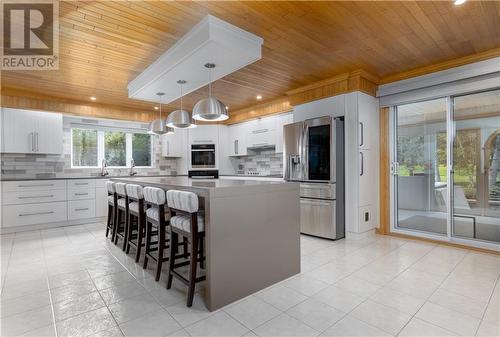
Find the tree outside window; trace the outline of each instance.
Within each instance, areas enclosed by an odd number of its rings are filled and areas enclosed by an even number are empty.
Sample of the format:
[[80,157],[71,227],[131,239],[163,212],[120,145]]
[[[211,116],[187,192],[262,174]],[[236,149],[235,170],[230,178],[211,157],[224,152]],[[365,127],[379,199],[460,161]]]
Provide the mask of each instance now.
[[132,134],[132,157],[134,161],[136,166],[151,166],[151,136],[147,134]]
[[108,131],[104,133],[104,156],[109,167],[110,166],[126,166],[126,134],[123,132],[114,132]]
[[87,129],[77,129],[72,129],[72,162],[73,166],[78,167],[94,167],[98,166],[98,134],[97,130]]

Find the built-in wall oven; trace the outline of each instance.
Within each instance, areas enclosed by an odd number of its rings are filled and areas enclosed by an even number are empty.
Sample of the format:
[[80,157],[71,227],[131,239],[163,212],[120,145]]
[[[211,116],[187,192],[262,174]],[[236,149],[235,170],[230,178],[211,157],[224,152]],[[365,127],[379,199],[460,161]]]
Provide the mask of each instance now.
[[345,237],[344,180],[344,121],[342,117],[336,118],[327,116],[295,123],[284,126],[284,178],[289,181],[296,181],[301,183],[300,201],[301,213],[301,233],[332,239],[337,239]]
[[215,144],[192,144],[191,147],[191,168],[196,169],[201,169],[216,168],[216,161]]

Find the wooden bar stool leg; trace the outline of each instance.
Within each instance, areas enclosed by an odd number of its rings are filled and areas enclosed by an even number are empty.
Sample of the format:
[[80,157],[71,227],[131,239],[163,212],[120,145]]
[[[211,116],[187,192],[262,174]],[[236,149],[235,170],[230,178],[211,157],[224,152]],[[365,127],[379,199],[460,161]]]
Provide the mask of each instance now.
[[167,284],[167,289],[171,289],[171,288],[173,277],[172,271],[174,270],[176,253],[177,248],[178,244],[178,234],[172,231],[170,231],[170,239],[169,260],[169,268]]
[[113,208],[109,203],[108,205],[108,211],[106,227],[106,231],[105,236],[108,237],[110,229],[110,226],[112,226],[112,219],[113,215],[112,208]]
[[147,254],[148,254],[150,250],[151,239],[152,233],[151,235],[152,229],[152,225],[147,220],[146,222],[146,228],[145,233],[146,231],[145,242],[145,256],[143,264],[143,269],[145,269],[147,268],[148,260]]
[[126,211],[125,214],[125,224],[123,237],[122,250],[125,251],[126,251],[128,241],[129,237],[129,231],[130,231],[132,226],[130,222],[130,213]]
[[204,250],[204,237],[200,237],[199,240],[199,249],[200,263],[200,267],[201,269],[205,269],[205,265]]
[[125,250],[126,254],[129,254],[130,248],[130,240],[132,239],[133,229],[133,225],[135,218],[136,217],[132,214],[130,212],[128,218],[127,233],[127,237]]
[[114,241],[115,246],[118,242],[118,237],[117,233],[118,233],[120,228],[121,222],[122,211],[118,208],[117,209],[117,222],[115,226],[116,226],[116,229]]
[[140,214],[139,212],[138,223],[137,246],[136,253],[135,262],[138,263],[140,258],[142,246],[142,244],[145,228],[144,224],[145,220],[143,213],[141,212]]
[[157,267],[155,281],[159,281],[161,273],[164,248],[165,246],[165,225],[160,222],[158,230],[158,250]]

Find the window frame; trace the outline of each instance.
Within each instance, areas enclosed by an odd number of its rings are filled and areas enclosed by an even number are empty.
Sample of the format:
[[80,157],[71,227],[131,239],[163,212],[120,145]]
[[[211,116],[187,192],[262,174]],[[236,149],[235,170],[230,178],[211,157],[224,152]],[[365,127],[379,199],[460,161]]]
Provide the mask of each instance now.
[[[105,158],[105,132],[121,132],[125,133],[125,142],[126,166],[106,166],[111,169],[117,169],[130,168],[130,163],[132,159],[132,155],[133,151],[132,147],[132,143],[133,134],[149,134],[146,132],[125,130],[118,128],[104,128],[88,126],[89,127],[79,126],[72,126],[70,129],[70,154],[71,168],[79,169],[92,168],[102,168],[102,162]],[[97,166],[77,166],[73,165],[73,129],[88,129],[97,131]],[[155,168],[155,145],[153,135],[150,135],[151,162],[151,166],[134,166],[137,168]]]

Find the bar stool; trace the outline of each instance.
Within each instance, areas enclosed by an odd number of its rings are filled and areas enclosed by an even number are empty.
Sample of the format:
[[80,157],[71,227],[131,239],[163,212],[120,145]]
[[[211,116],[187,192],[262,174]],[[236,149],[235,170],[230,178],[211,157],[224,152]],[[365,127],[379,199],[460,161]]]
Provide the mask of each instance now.
[[[163,189],[152,187],[146,187],[143,189],[144,199],[147,206],[145,230],[146,234],[145,241],[145,256],[143,265],[143,269],[147,268],[148,259],[151,259],[157,262],[155,280],[159,281],[161,273],[162,263],[168,261],[168,255],[164,256],[165,249],[171,247],[167,244],[171,241],[166,238],[166,229],[169,224],[170,214],[169,210],[165,208],[166,204],[165,192]],[[158,239],[156,242],[151,241],[156,232]],[[156,250],[156,257],[152,254]]]
[[126,224],[126,253],[128,254],[130,250],[130,246],[136,247],[136,253],[135,262],[139,262],[142,245],[144,246],[143,240],[145,232],[145,211],[144,202],[143,187],[135,184],[126,184],[126,190],[128,201],[128,214]]
[[115,183],[110,181],[108,181],[107,183],[106,181],[106,186],[108,194],[107,200],[108,202],[108,211],[106,228],[106,232],[105,234],[107,238],[111,230],[112,240],[113,242],[114,240],[114,232],[113,228],[114,224],[116,221],[116,208],[115,206],[117,202],[117,197],[115,187]]
[[[116,209],[117,214],[116,218],[117,220],[114,226],[115,230],[114,235],[114,241],[115,245],[118,244],[118,239],[123,240],[122,249],[125,250],[126,246],[126,220],[128,212],[128,206],[126,188],[126,183],[115,183],[115,188],[117,196],[117,211]],[[122,223],[122,219],[124,220]]]
[[[197,277],[197,264],[199,260],[202,265],[205,259],[204,254],[204,239],[205,235],[203,214],[198,214],[199,206],[198,196],[194,193],[185,191],[168,190],[166,194],[167,196],[167,203],[172,215],[170,219],[171,247],[177,247],[179,240],[179,235],[187,239],[190,247],[189,254],[189,261],[186,262],[176,263],[176,259],[180,257],[176,253],[176,249],[170,249],[169,275],[168,276],[167,289],[171,289],[172,281],[174,276],[188,286],[187,306],[192,307],[195,284],[205,280],[205,276]],[[189,279],[187,279],[174,269],[186,265],[189,264]]]

